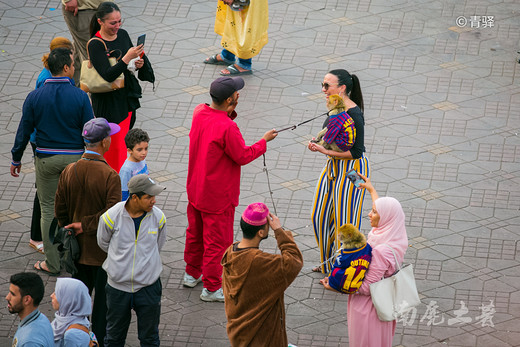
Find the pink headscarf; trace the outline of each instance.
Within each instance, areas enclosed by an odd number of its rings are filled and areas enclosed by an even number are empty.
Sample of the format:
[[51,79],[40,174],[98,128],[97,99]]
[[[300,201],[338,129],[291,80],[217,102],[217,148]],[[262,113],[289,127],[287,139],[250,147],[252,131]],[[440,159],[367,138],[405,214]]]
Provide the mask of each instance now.
[[396,254],[398,260],[401,264],[408,246],[408,239],[405,227],[405,216],[400,203],[395,198],[389,197],[383,197],[377,199],[375,202],[376,209],[380,216],[378,227],[372,228],[367,237],[367,242],[374,248],[379,245],[386,244],[393,248]]

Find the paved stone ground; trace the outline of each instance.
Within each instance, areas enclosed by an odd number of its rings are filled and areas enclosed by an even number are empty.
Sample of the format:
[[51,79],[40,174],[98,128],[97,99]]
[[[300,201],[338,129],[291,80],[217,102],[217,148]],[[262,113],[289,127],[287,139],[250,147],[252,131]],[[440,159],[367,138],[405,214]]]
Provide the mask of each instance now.
[[[398,323],[394,346],[520,346],[520,257],[519,242],[520,177],[520,98],[518,54],[520,34],[520,2],[512,0],[362,0],[273,0],[270,4],[270,42],[254,60],[255,75],[246,78],[246,87],[241,93],[238,122],[248,144],[256,141],[267,129],[294,124],[325,111],[319,84],[327,70],[343,67],[360,76],[365,100],[367,154],[371,161],[372,177],[379,194],[397,197],[405,209],[410,246],[405,259],[413,264],[423,305],[407,321]],[[218,75],[218,68],[201,64],[206,55],[217,53],[220,41],[213,31],[215,1],[160,1],[120,1],[125,28],[134,37],[147,32],[147,48],[158,78],[155,91],[146,83],[137,125],[148,131],[152,138],[148,160],[151,175],[168,187],[157,201],[168,217],[169,237],[162,257],[165,265],[163,274],[164,294],[160,330],[164,346],[227,346],[223,304],[200,302],[201,285],[192,290],[182,287],[186,197],[185,188],[188,157],[188,133],[192,111],[198,103],[209,101],[208,86]],[[42,257],[28,248],[30,216],[34,191],[34,171],[29,150],[25,153],[23,176],[13,179],[9,174],[10,151],[21,114],[22,104],[42,68],[40,60],[53,36],[69,36],[56,0],[0,0],[0,155],[5,168],[0,176],[0,292],[7,293],[9,275],[22,270],[31,271],[33,263]],[[319,258],[310,224],[310,210],[315,182],[326,158],[306,150],[304,143],[320,130],[321,121],[316,121],[282,134],[268,146],[267,159],[276,207],[285,227],[293,229],[305,259],[304,269],[286,293],[288,340],[299,346],[343,346],[347,344],[346,297],[324,291],[317,281],[322,277],[309,271]],[[260,159],[243,169],[241,201],[236,219],[248,203],[261,200],[271,205],[266,178]],[[4,309],[0,310],[0,345],[9,346],[19,320]],[[56,279],[45,276],[47,293],[41,310],[51,318],[50,297]],[[128,338],[128,346],[138,346],[134,324]],[[482,17],[459,27],[455,22],[459,15],[470,21],[474,15]],[[267,240],[264,249],[274,251],[274,240]],[[363,209],[365,217],[372,202],[368,196]],[[493,27],[484,27],[486,16],[492,16]],[[370,231],[366,216],[361,229]]]

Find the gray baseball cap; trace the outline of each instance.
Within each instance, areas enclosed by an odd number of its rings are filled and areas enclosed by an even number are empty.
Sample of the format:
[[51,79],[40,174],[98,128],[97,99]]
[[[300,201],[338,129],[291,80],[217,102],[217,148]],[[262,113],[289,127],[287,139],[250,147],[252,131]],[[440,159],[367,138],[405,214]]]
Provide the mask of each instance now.
[[140,175],[133,176],[128,183],[129,194],[135,194],[133,193],[143,192],[151,196],[156,196],[167,188],[158,184],[146,174],[138,174]]

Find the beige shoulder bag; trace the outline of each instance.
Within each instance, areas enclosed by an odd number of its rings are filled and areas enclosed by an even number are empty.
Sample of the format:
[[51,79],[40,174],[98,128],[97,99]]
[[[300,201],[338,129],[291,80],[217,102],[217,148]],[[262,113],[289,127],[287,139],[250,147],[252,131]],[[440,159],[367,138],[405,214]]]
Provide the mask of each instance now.
[[[93,93],[101,93],[110,92],[114,90],[124,88],[124,75],[123,73],[119,76],[114,81],[110,82],[107,81],[102,78],[92,64],[90,58],[88,51],[88,46],[92,40],[98,40],[102,42],[105,48],[105,52],[108,50],[104,41],[96,37],[92,37],[87,44],[87,49],[88,59],[82,62],[80,80],[80,87],[83,91]],[[116,57],[109,57],[108,59],[111,66],[114,66],[117,62]]]

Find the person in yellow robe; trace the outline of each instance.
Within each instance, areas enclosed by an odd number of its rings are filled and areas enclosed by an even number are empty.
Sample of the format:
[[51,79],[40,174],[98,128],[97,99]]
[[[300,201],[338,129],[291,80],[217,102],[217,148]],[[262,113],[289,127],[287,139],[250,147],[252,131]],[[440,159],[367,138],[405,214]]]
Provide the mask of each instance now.
[[248,5],[248,0],[218,0],[214,31],[222,37],[221,44],[223,48],[221,52],[206,59],[203,63],[217,65],[228,65],[226,69],[221,70],[220,75],[241,75],[252,74],[252,57],[256,56],[268,41],[267,29],[268,29],[268,0],[251,0]]

